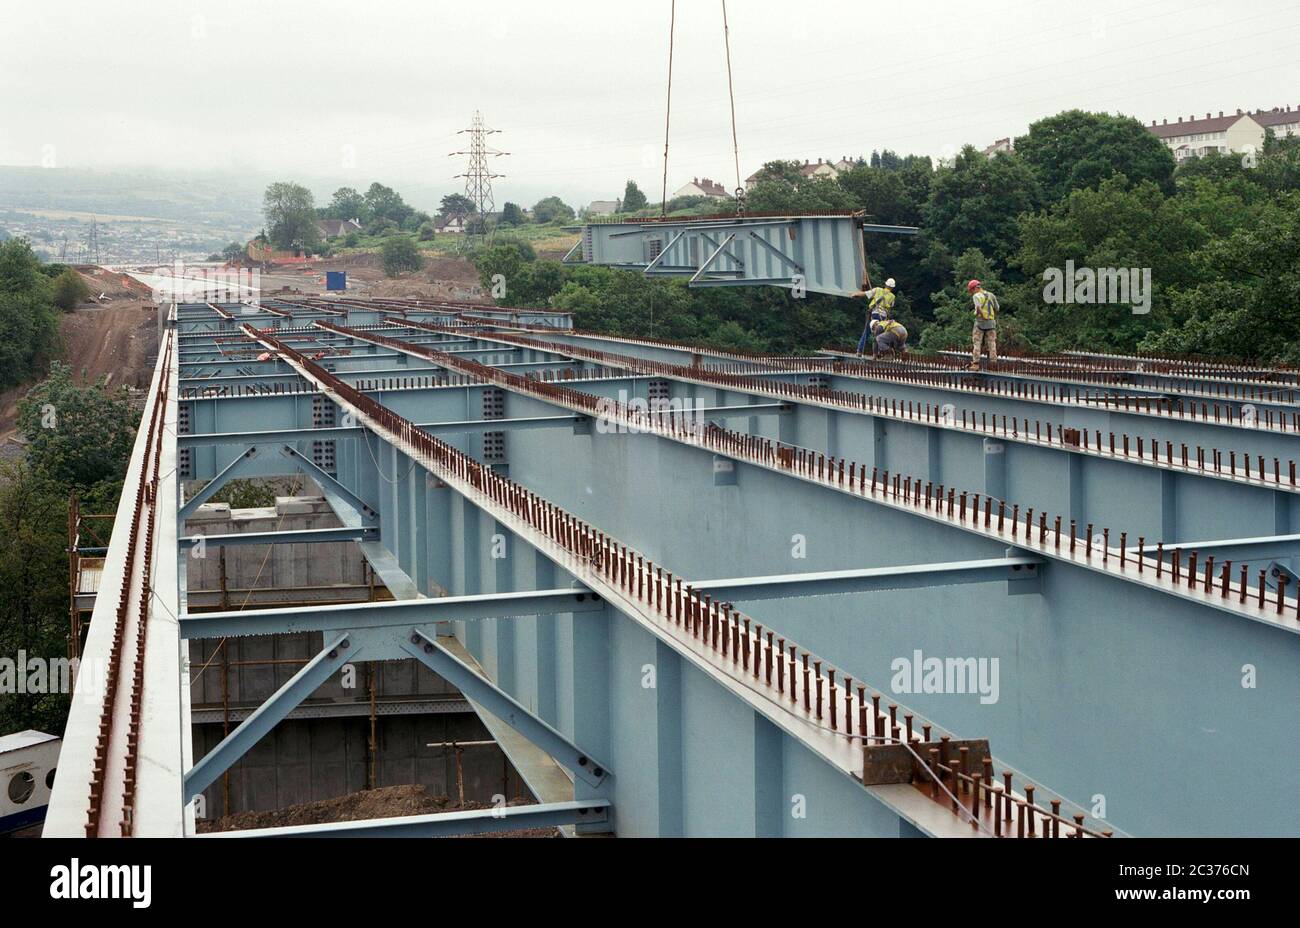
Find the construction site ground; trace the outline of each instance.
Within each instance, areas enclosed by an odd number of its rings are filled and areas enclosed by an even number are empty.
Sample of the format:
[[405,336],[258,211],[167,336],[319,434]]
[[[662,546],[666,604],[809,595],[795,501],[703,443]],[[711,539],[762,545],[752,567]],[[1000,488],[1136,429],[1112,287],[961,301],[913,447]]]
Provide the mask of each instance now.
[[383,298],[409,298],[474,299],[483,296],[478,274],[472,263],[461,257],[425,255],[422,270],[388,278],[383,269],[378,253],[359,253],[332,258],[304,268],[276,268],[262,274],[261,286],[265,293],[272,294],[285,287],[305,293],[324,292],[326,271],[344,271],[347,275],[347,295],[358,297]]
[[[489,804],[469,802],[457,804],[448,797],[430,795],[422,785],[402,785],[363,791],[345,796],[296,805],[277,810],[243,812],[213,820],[203,820],[198,823],[198,833],[204,833],[340,822],[381,818],[400,817],[492,808]],[[538,828],[488,834],[483,837],[551,838],[561,836],[555,828]],[[510,805],[529,805],[529,801],[513,801]]]

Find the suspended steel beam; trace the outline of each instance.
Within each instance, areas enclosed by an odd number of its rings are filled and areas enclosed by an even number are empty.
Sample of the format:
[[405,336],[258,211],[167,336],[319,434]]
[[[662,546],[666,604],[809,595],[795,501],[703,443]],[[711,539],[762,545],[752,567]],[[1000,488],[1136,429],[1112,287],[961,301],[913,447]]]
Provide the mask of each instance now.
[[691,286],[773,285],[792,288],[802,284],[805,290],[846,296],[861,291],[866,269],[863,233],[915,235],[916,228],[863,223],[861,213],[774,216],[735,216],[587,224],[578,243],[565,257],[565,262],[595,264],[642,271],[648,276],[692,274]]

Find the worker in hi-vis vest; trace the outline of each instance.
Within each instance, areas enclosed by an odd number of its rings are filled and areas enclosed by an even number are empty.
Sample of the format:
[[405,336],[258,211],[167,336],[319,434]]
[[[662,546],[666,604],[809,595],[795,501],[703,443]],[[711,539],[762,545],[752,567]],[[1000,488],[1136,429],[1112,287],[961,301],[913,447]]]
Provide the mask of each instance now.
[[885,320],[873,329],[875,340],[875,353],[877,357],[888,355],[901,359],[905,357],[908,335],[907,329],[899,323],[893,320]]
[[874,338],[876,330],[880,324],[891,318],[895,302],[895,280],[889,277],[884,286],[857,292],[852,296],[867,298],[868,314],[862,335],[857,346],[856,352],[859,356],[863,355],[869,338]]
[[974,326],[972,336],[972,361],[970,366],[972,370],[979,370],[982,349],[986,347],[990,368],[997,364],[997,314],[1000,307],[996,295],[984,290],[979,280],[971,280],[968,284],[968,292],[972,297],[974,309]]

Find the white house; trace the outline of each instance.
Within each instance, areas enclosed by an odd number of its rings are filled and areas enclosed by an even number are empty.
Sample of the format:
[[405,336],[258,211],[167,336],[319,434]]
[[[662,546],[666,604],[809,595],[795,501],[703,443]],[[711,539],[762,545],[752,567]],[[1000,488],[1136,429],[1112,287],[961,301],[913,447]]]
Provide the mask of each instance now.
[[731,196],[722,185],[708,178],[700,178],[696,177],[692,182],[681,187],[672,194],[672,198],[689,197],[706,197],[718,200],[726,200]]
[[456,214],[439,218],[435,220],[435,230],[437,234],[446,233],[461,234],[465,232],[468,224],[465,216]]

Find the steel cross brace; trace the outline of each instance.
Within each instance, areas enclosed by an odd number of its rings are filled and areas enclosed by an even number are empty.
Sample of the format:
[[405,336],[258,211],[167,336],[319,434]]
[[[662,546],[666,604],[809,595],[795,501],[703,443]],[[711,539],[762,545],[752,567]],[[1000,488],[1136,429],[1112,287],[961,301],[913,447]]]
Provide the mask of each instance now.
[[558,826],[567,824],[584,825],[606,823],[611,803],[604,798],[550,803],[399,817],[211,833],[200,836],[206,838],[319,837],[442,837]]
[[356,527],[375,524],[379,515],[360,498],[336,479],[290,445],[283,445],[280,452],[292,461],[300,471],[313,479],[320,488],[327,501],[345,527]]
[[177,524],[182,533],[186,520],[204,503],[218,492],[229,481],[248,468],[250,461],[258,454],[258,449],[256,445],[249,447],[227,466],[180,508],[177,514]]
[[513,698],[480,675],[419,628],[411,628],[407,641],[403,643],[402,650],[448,681],[468,698],[514,729],[589,785],[598,786],[605,780],[609,772],[608,768],[574,745],[561,733],[531,713]]
[[476,621],[485,619],[595,611],[603,609],[605,604],[586,589],[554,589],[541,591],[424,598],[383,602],[323,606],[307,610],[294,608],[185,614],[179,619],[182,638],[195,639],[319,631],[329,632],[346,629],[379,629],[453,621]]
[[741,602],[772,599],[846,594],[1001,581],[1031,581],[1037,578],[1044,561],[1038,557],[1011,555],[1005,558],[785,575],[776,575],[697,581],[689,585],[691,589],[709,593],[714,599]]
[[184,777],[184,804],[188,803],[235,763],[277,724],[346,663],[354,662],[362,649],[352,647],[350,634],[345,632],[328,638],[325,648],[303,667],[241,724],[189,770]]
[[206,535],[201,534],[178,539],[178,545],[185,550],[200,544],[206,545],[234,546],[358,541],[378,538],[379,528],[375,525],[363,525],[328,528]]

